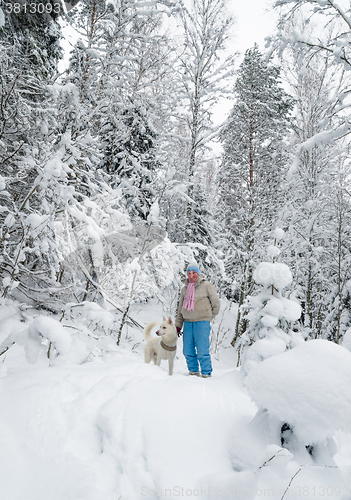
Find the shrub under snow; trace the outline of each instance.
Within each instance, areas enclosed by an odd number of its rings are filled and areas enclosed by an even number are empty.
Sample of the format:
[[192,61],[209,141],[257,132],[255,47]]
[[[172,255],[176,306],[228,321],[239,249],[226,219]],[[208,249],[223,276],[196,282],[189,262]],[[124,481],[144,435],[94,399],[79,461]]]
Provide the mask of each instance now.
[[298,439],[306,445],[319,442],[333,435],[337,429],[351,428],[350,422],[351,408],[351,354],[347,349],[328,341],[320,339],[305,342],[293,349],[269,358],[256,365],[247,377],[246,384],[250,394],[259,407],[267,409],[270,415],[290,425]]
[[293,300],[282,296],[281,290],[290,284],[292,277],[289,267],[282,263],[261,262],[256,268],[253,275],[255,281],[265,287],[258,295],[248,297],[247,304],[249,310],[247,317],[250,324],[248,330],[242,337],[243,344],[250,344],[243,354],[243,370],[247,373],[263,360],[269,357],[282,353],[289,347],[293,347],[303,341],[302,334],[292,331],[291,326],[301,316],[301,306]]

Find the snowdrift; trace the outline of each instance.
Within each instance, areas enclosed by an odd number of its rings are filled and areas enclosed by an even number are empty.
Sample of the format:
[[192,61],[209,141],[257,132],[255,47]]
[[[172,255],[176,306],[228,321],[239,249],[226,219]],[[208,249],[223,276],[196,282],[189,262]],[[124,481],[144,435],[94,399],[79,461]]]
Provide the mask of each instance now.
[[288,351],[271,357],[256,366],[248,376],[246,380],[246,386],[257,405],[268,410],[269,414],[292,426],[294,432],[300,441],[307,445],[322,441],[326,438],[331,436],[339,429],[351,430],[351,354],[347,349],[322,339],[308,341]]

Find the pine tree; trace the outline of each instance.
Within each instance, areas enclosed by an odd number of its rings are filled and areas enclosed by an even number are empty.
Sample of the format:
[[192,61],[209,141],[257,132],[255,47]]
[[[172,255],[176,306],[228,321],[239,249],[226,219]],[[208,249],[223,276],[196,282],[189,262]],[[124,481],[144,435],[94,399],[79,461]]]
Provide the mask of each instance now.
[[221,139],[224,150],[222,165],[218,176],[219,190],[218,212],[227,242],[227,260],[226,264],[227,274],[238,282],[237,291],[231,292],[239,295],[239,311],[233,344],[246,329],[246,321],[241,313],[240,308],[248,294],[252,293],[253,288],[252,273],[252,265],[260,253],[260,247],[264,241],[267,230],[272,229],[282,202],[281,198],[283,175],[286,170],[288,157],[285,141],[289,127],[289,116],[293,105],[292,100],[280,86],[280,72],[278,68],[267,62],[256,45],[247,51],[240,67],[234,89],[235,103],[229,117],[228,122],[221,132]]

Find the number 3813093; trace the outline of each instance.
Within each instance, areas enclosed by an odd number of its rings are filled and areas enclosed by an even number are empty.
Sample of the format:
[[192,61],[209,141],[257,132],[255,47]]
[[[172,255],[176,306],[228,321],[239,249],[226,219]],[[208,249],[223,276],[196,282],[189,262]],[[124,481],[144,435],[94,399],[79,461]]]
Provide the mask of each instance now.
[[45,14],[43,13],[52,14],[50,13],[61,14],[61,3],[53,3],[53,4],[49,2],[45,4],[43,3],[26,3],[22,4],[18,3],[8,3],[4,2],[5,11],[9,14],[13,13],[16,14]]

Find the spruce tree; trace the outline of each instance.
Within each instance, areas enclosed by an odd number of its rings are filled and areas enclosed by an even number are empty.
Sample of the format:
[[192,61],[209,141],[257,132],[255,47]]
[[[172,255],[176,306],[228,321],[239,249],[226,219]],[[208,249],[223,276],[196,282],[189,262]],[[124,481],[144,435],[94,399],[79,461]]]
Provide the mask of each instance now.
[[102,167],[111,177],[111,185],[115,187],[120,186],[124,194],[127,209],[133,220],[141,219],[146,221],[155,193],[152,186],[157,163],[154,152],[157,135],[148,122],[146,114],[132,106],[130,108],[126,108],[124,112],[120,109],[116,110],[115,117],[111,114],[102,126],[101,131],[105,146]]
[[17,14],[4,8],[4,22],[0,29],[0,74],[1,78],[0,91],[1,106],[0,111],[0,162],[5,173],[15,167],[17,159],[22,157],[27,146],[32,146],[36,143],[42,127],[48,121],[49,109],[47,84],[52,83],[52,79],[57,70],[57,65],[62,55],[60,44],[61,35],[60,26],[50,18],[50,22],[39,22],[42,18],[22,12]]

